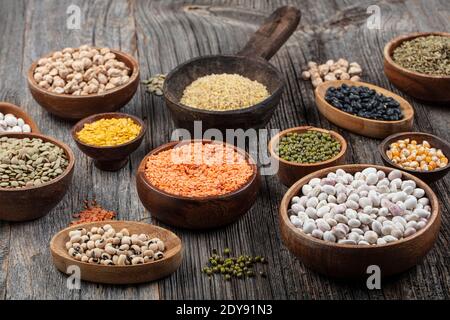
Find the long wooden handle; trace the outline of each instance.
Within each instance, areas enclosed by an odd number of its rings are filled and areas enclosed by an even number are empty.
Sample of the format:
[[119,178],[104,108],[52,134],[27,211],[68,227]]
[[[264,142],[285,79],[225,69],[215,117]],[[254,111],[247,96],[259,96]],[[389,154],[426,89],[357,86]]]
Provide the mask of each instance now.
[[283,6],[274,11],[270,16],[263,24],[253,35],[245,46],[238,54],[239,55],[259,57],[269,60],[281,47],[288,39],[296,29],[299,23],[301,16],[301,12],[297,8],[289,6]]

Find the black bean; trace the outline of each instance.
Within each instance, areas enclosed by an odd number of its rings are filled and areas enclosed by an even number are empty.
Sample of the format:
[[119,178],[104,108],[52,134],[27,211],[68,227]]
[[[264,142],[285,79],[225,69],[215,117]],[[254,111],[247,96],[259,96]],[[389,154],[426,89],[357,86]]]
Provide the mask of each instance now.
[[403,118],[399,103],[391,97],[388,97],[378,93],[374,90],[364,86],[349,86],[344,84],[340,87],[329,87],[325,96],[326,101],[335,107],[345,112],[366,118],[379,120],[394,121],[399,120]]

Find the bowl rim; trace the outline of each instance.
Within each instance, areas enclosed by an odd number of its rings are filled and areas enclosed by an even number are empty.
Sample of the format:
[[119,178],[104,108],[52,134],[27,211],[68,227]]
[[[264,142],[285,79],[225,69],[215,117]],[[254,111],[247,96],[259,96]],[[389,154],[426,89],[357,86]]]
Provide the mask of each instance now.
[[[114,94],[131,85],[138,79],[140,72],[139,64],[135,58],[129,54],[115,49],[111,49],[109,50],[118,57],[120,57],[119,61],[123,62],[122,60],[124,57],[130,61],[133,69],[128,82],[117,87],[100,94],[98,93],[80,96],[76,96],[68,94],[58,94],[44,89],[38,86],[34,79],[33,74],[39,60],[50,56],[57,51],[53,51],[39,58],[32,63],[28,71],[27,75],[27,79],[29,86],[43,94],[57,98],[64,98],[76,100],[77,99],[83,99],[94,98],[98,97],[102,98],[106,96]],[[99,47],[91,46],[92,49],[102,49]]]
[[0,134],[0,138],[5,137],[24,139],[25,138],[34,138],[41,139],[44,141],[49,142],[61,148],[65,151],[66,155],[68,158],[69,163],[67,167],[62,174],[55,178],[49,181],[38,186],[17,188],[0,188],[0,192],[17,192],[33,190],[49,186],[50,185],[55,184],[62,180],[73,171],[75,163],[75,157],[73,152],[69,146],[62,142],[49,136],[44,135],[40,133],[8,133]]
[[[178,108],[188,111],[204,115],[239,115],[252,112],[257,109],[264,107],[271,98],[276,95],[282,93],[285,86],[285,81],[278,69],[268,61],[263,59],[240,55],[224,54],[218,54],[214,55],[205,55],[192,58],[180,64],[169,72],[166,76],[163,87],[163,97],[166,99]],[[179,101],[175,101],[168,92],[167,83],[177,72],[187,65],[203,59],[207,59],[222,58],[232,58],[248,60],[255,62],[262,66],[266,67],[278,75],[280,82],[276,89],[266,98],[254,105],[244,108],[224,111],[214,110],[207,110],[198,108],[194,108],[180,103]],[[245,77],[245,75],[240,74],[240,75]]]
[[[152,150],[146,155],[145,155],[138,168],[137,177],[141,180],[145,187],[170,198],[188,201],[197,202],[226,199],[234,196],[250,188],[250,187],[257,179],[259,175],[259,171],[255,161],[246,151],[228,143],[206,139],[187,139],[185,140],[168,142]],[[172,149],[179,144],[188,144],[200,141],[202,144],[209,143],[213,143],[227,145],[234,148],[235,151],[245,156],[247,163],[252,167],[253,171],[252,175],[244,185],[233,191],[225,194],[214,196],[193,197],[171,194],[155,186],[149,182],[145,175],[145,169],[148,158],[153,155],[166,150]]]
[[[133,268],[149,266],[157,264],[168,260],[183,252],[184,248],[183,243],[180,237],[173,232],[167,229],[152,224],[135,221],[123,220],[106,220],[108,221],[92,222],[84,223],[71,226],[65,228],[59,231],[51,238],[50,243],[50,247],[52,254],[56,254],[64,259],[68,259],[75,262],[85,266],[94,267],[115,268],[113,269],[126,268]],[[115,223],[113,222],[118,222],[126,224],[142,225],[149,226],[156,229],[167,233],[172,236],[175,240],[179,242],[180,249],[169,256],[164,256],[163,259],[147,262],[143,264],[131,265],[101,265],[84,262],[76,260],[69,256],[68,252],[63,248],[58,248],[66,254],[64,256],[56,253],[54,250],[56,238],[63,237],[66,232],[68,237],[69,232],[77,229],[89,226],[93,226]]]
[[[449,169],[450,165],[450,161],[445,167],[440,168],[430,171],[422,171],[416,170],[406,169],[397,164],[394,163],[387,157],[386,152],[389,146],[388,144],[390,140],[396,139],[398,140],[403,138],[401,137],[407,138],[410,134],[418,135],[426,137],[430,137],[436,140],[445,145],[450,149],[450,144],[444,140],[432,134],[423,132],[401,132],[399,133],[393,134],[385,138],[378,146],[378,150],[382,158],[394,167],[400,170],[414,174],[427,174],[438,173]],[[450,155],[446,155],[444,156],[449,157]]]
[[[2,101],[0,101],[0,112],[2,112],[2,107],[10,108],[16,112],[18,113],[12,113],[17,117],[23,118],[24,114],[28,118],[28,122],[32,122],[30,123],[25,122],[31,127],[32,131],[30,132],[39,133],[40,133],[40,130],[37,124],[28,112],[24,109],[17,105],[8,102]],[[17,114],[22,112],[22,115]]]
[[450,33],[444,32],[415,32],[398,36],[390,40],[385,46],[383,50],[383,55],[386,63],[392,66],[397,69],[397,72],[401,71],[402,72],[412,76],[430,80],[450,80],[450,75],[448,76],[430,75],[422,73],[417,72],[403,67],[396,63],[391,56],[390,52],[400,46],[403,42],[415,39],[416,38],[429,36],[433,35],[437,36],[450,37]]
[[[145,122],[140,118],[134,115],[118,112],[109,112],[107,113],[101,113],[92,115],[87,117],[80,120],[72,127],[71,132],[72,137],[76,143],[85,147],[88,148],[103,150],[113,150],[128,146],[143,138],[147,130],[147,126]],[[123,144],[118,145],[114,146],[97,146],[88,144],[81,141],[77,136],[78,131],[76,131],[77,126],[82,126],[82,130],[85,124],[89,124],[97,121],[102,119],[105,116],[112,116],[107,119],[116,118],[128,118],[132,119],[134,123],[140,125],[141,127],[140,133],[133,139]]]
[[281,222],[289,231],[302,239],[302,240],[311,242],[319,246],[327,246],[332,248],[336,248],[348,250],[375,250],[381,248],[387,248],[399,245],[413,240],[429,230],[429,229],[436,221],[440,214],[439,209],[440,209],[437,197],[428,184],[410,173],[402,171],[402,175],[409,180],[413,180],[422,184],[421,188],[425,189],[425,195],[430,199],[431,215],[425,227],[411,236],[392,242],[380,245],[372,245],[368,246],[364,245],[357,245],[333,243],[318,239],[307,235],[294,226],[290,221],[287,213],[290,202],[292,198],[287,198],[288,194],[293,190],[298,188],[298,192],[304,184],[314,176],[320,174],[321,178],[326,173],[335,171],[338,169],[347,169],[354,168],[362,170],[369,167],[373,167],[379,170],[388,171],[390,172],[397,169],[379,165],[367,164],[348,164],[346,165],[340,165],[322,169],[307,175],[296,182],[287,190],[282,199],[279,209],[279,215],[282,221]]
[[[383,124],[397,124],[406,122],[413,118],[415,113],[414,109],[410,103],[405,99],[391,91],[373,84],[359,81],[343,80],[333,80],[324,82],[317,87],[314,91],[315,93],[315,97],[322,100],[328,106],[332,108],[337,112],[341,114],[349,117],[356,120],[356,119],[370,123]],[[325,91],[330,87],[335,85],[333,84],[345,84],[355,86],[365,86],[370,88],[384,95],[384,93],[377,89],[382,89],[389,93],[388,97],[392,97],[398,102],[400,103],[400,108],[404,115],[404,110],[408,110],[411,114],[407,117],[405,117],[399,120],[391,121],[370,119],[351,114],[341,110],[335,107],[326,101],[324,95],[323,96],[319,94],[319,88],[327,87]]]
[[[339,159],[344,156],[347,150],[348,145],[344,137],[338,133],[334,131],[317,127],[311,126],[300,126],[286,129],[276,134],[269,142],[269,146],[268,148],[271,155],[275,159],[287,165],[298,167],[312,167],[325,165],[335,161]],[[286,160],[278,156],[274,149],[276,144],[276,141],[285,136],[286,134],[294,132],[305,132],[310,130],[315,131],[322,132],[330,134],[333,138],[339,142],[341,146],[341,149],[339,153],[333,157],[327,160],[314,163],[298,163]]]

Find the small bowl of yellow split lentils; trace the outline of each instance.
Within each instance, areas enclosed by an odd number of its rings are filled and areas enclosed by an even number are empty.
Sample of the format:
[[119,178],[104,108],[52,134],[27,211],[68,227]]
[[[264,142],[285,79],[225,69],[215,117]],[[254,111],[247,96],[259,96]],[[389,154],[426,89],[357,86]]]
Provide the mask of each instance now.
[[80,150],[89,157],[94,159],[94,163],[97,168],[107,171],[116,171],[125,166],[128,161],[128,156],[138,148],[142,142],[146,129],[145,123],[139,118],[131,115],[120,113],[104,113],[88,117],[78,122],[72,129],[72,136]]

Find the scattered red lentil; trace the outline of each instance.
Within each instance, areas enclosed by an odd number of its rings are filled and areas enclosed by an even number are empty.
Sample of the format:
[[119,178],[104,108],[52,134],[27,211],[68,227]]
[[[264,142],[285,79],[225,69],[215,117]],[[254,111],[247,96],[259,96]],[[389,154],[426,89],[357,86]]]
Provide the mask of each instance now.
[[70,225],[77,225],[83,223],[95,222],[100,221],[114,220],[116,216],[115,212],[104,209],[98,205],[96,201],[94,200],[89,203],[89,201],[85,199],[84,204],[84,210],[78,213],[73,214],[73,218],[77,219],[79,220],[72,221]]
[[253,168],[242,154],[238,153],[233,147],[223,144],[211,143],[203,144],[199,142],[195,142],[164,151],[149,157],[146,164],[146,177],[152,185],[168,193],[181,196],[192,197],[196,197],[217,196],[227,194],[239,189],[248,182],[253,173]]

